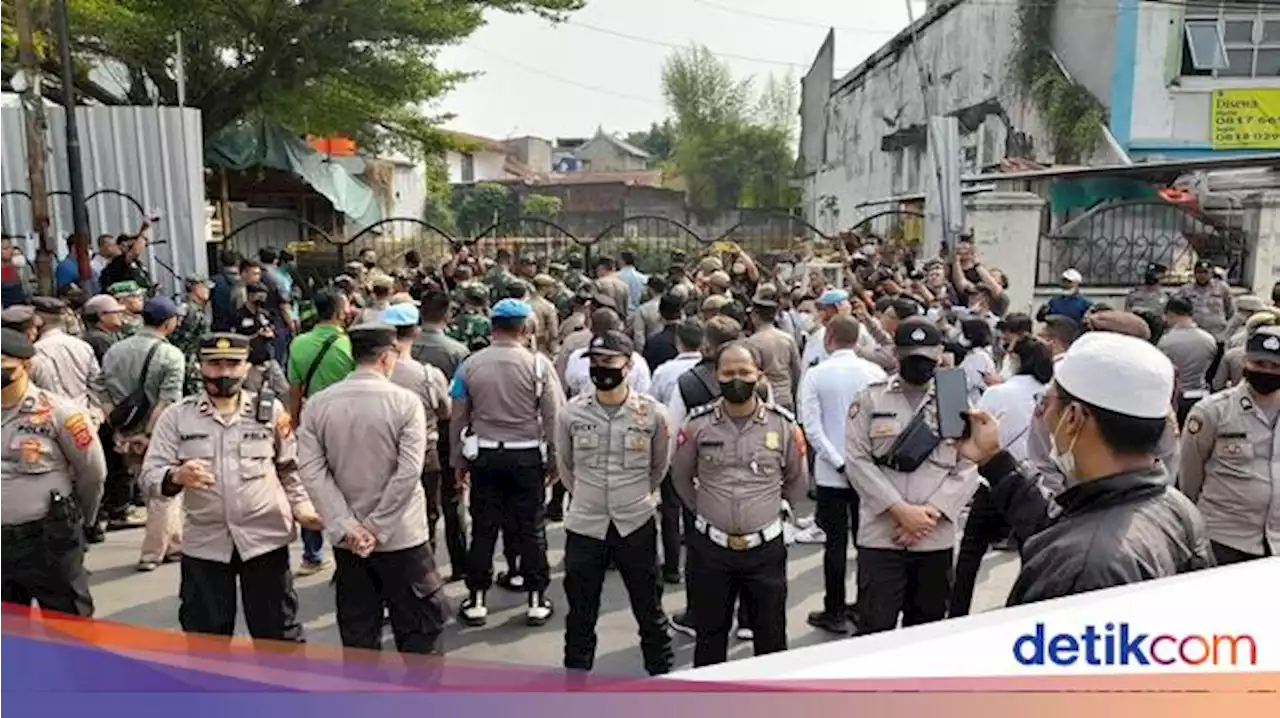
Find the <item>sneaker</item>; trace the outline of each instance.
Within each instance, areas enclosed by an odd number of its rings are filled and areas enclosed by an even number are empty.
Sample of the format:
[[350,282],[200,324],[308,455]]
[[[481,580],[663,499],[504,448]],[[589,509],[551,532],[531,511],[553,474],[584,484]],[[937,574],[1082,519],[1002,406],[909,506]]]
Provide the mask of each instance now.
[[295,573],[300,577],[310,576],[321,572],[329,568],[332,564],[332,559],[324,558],[317,562],[307,561],[302,561]]
[[107,530],[118,530],[143,527],[146,523],[145,509],[131,506],[127,509],[123,513],[112,518],[108,521]]
[[540,591],[531,591],[528,595],[528,607],[526,613],[526,619],[527,625],[536,627],[545,625],[554,613],[554,603]]
[[749,641],[754,639],[754,633],[752,629],[748,627],[739,625],[736,630],[735,633],[736,638],[743,641]]
[[691,637],[696,637],[696,630],[689,619],[687,611],[683,611],[673,614],[670,618],[670,624],[673,629]]
[[826,539],[825,532],[815,524],[808,527],[797,532],[794,537],[795,542],[801,544],[820,544],[824,543]]
[[462,601],[459,614],[460,620],[469,627],[483,627],[487,621],[487,606],[485,602],[486,596],[484,591],[471,591],[468,597]]
[[831,614],[825,611],[815,611],[809,613],[807,617],[808,624],[815,627],[834,634],[841,635],[847,635],[849,631],[847,616]]
[[137,566],[137,571],[142,572],[151,572],[157,569],[159,565],[157,562],[151,561],[140,561]]
[[96,523],[92,526],[85,529],[87,543],[91,544],[99,544],[105,542],[105,529],[102,524]]
[[507,590],[515,592],[524,592],[525,588],[525,584],[523,576],[517,573],[514,574],[506,571],[497,573],[494,581],[497,585]]
[[664,568],[662,571],[662,578],[665,583],[674,585],[678,585],[682,583],[682,575],[679,569],[670,569]]

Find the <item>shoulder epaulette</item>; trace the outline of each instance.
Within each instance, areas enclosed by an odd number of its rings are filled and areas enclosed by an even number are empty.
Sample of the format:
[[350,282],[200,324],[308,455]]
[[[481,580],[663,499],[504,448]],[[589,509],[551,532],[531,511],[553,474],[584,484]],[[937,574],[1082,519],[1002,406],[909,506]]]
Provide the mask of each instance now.
[[766,408],[780,415],[789,421],[794,423],[797,420],[795,415],[792,411],[771,402],[766,404]]
[[709,414],[713,412],[715,408],[715,401],[709,402],[690,411],[685,419],[691,419]]
[[568,404],[574,406],[584,406],[589,403],[592,394],[585,392],[574,395],[574,396],[569,399]]

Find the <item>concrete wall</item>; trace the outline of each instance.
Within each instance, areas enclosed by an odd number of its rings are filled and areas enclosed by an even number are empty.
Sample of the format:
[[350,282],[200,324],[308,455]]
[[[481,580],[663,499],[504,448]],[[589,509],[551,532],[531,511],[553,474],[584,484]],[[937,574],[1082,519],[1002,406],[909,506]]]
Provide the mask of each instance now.
[[[506,177],[504,169],[506,156],[500,153],[483,151],[472,153],[474,176],[468,181],[477,182],[502,179]],[[464,182],[463,175],[463,154],[452,150],[446,153],[446,160],[448,165],[450,184],[456,184]]]
[[508,149],[517,159],[535,172],[546,173],[550,172],[552,167],[552,146],[547,140],[535,137],[522,137],[506,141],[505,144]]
[[820,168],[825,160],[825,119],[826,103],[831,94],[834,69],[834,32],[830,32],[821,47],[809,71],[801,80],[800,137],[799,146],[800,174],[807,174]]
[[1113,68],[1116,55],[1116,26],[1119,0],[1111,0],[1111,5],[1101,0],[1057,0],[1052,36],[1054,50],[1072,78],[1086,88],[1106,106],[1110,104]]
[[620,150],[616,145],[601,137],[596,137],[585,144],[574,154],[577,158],[589,163],[584,169],[591,172],[628,171],[646,169],[646,161],[641,158],[635,157]]

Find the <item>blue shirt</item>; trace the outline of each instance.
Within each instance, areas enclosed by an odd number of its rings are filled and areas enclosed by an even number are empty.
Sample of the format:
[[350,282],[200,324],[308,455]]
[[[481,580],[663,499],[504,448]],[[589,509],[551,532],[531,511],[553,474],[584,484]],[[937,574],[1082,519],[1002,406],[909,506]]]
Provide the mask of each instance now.
[[1077,293],[1056,296],[1048,302],[1046,315],[1061,315],[1069,317],[1078,323],[1082,321],[1085,314],[1093,304],[1092,300]]
[[[57,289],[79,282],[79,267],[75,255],[72,254],[57,264],[55,271],[55,284]],[[95,271],[92,278],[96,281],[97,275]]]
[[639,305],[648,281],[648,277],[632,266],[628,266],[620,269],[619,276],[627,286],[629,291],[628,303],[630,310],[635,310]]

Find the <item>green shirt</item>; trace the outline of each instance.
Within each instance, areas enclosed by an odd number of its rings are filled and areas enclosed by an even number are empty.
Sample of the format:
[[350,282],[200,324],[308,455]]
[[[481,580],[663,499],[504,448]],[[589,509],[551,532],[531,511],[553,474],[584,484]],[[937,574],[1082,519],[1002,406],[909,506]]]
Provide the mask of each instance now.
[[301,385],[325,342],[331,337],[337,335],[336,339],[325,353],[311,380],[309,387],[303,387],[303,396],[311,396],[323,389],[343,379],[354,370],[350,341],[342,328],[328,324],[319,324],[311,331],[298,336],[290,344],[287,372],[288,383]]

